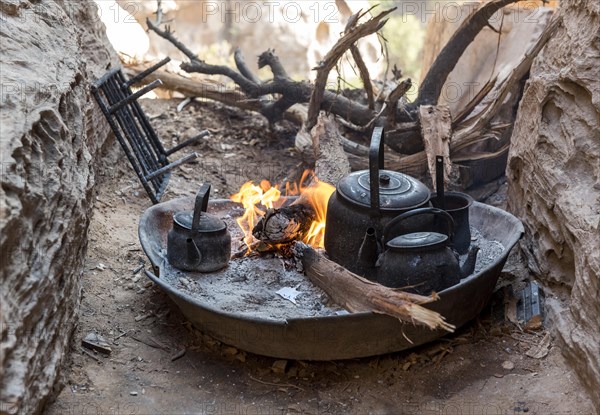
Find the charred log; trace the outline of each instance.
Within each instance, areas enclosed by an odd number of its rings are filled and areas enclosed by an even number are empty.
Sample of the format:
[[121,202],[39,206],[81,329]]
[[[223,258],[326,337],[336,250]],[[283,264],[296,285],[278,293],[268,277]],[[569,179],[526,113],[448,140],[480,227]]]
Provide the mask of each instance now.
[[300,204],[296,204],[274,209],[268,209],[265,215],[258,221],[253,230],[253,236],[260,241],[270,244],[283,244],[290,243],[294,241],[302,240],[309,230],[310,226],[316,215],[314,210],[310,205]]

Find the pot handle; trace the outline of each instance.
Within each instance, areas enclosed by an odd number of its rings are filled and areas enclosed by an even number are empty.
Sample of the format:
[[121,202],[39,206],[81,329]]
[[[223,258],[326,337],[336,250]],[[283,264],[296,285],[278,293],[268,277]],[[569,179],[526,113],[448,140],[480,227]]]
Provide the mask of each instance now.
[[200,226],[200,221],[202,212],[206,212],[207,210],[211,185],[208,183],[204,183],[200,188],[196,196],[192,222],[192,226],[191,230],[194,231],[199,230]]
[[453,239],[454,233],[454,226],[455,228],[454,220],[450,214],[443,210],[437,208],[429,207],[425,207],[411,210],[397,216],[387,223],[382,232],[383,235],[382,240],[384,248],[389,240],[389,233],[392,228],[399,223],[408,218],[414,216],[428,214],[432,214],[436,216],[440,216],[446,220],[448,224],[448,236],[450,241],[454,240]]
[[379,214],[380,205],[379,176],[379,171],[384,168],[384,131],[383,127],[375,127],[372,134],[369,152],[370,191],[371,203],[372,210]]

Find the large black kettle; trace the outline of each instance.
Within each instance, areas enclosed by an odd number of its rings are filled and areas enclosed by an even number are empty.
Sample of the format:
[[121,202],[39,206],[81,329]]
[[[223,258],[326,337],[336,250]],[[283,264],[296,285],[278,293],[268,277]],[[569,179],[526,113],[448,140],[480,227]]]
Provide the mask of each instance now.
[[[377,254],[382,248],[378,246],[384,226],[393,218],[412,209],[428,206],[430,192],[423,183],[407,175],[394,171],[384,170],[383,128],[377,126],[372,133],[369,154],[369,170],[354,172],[341,179],[328,202],[324,246],[331,259],[351,271],[371,279],[375,279]],[[425,225],[421,223],[413,223],[414,229],[422,229]],[[426,218],[416,218],[422,221],[431,220]]]

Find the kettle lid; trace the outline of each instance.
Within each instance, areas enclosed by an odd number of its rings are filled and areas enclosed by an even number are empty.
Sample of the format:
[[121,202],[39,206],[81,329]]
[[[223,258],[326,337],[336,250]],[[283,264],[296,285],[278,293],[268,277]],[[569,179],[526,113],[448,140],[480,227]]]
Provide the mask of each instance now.
[[444,246],[449,239],[447,235],[435,232],[416,232],[398,236],[386,243],[389,248],[406,249],[410,249],[425,248],[429,249]]
[[[430,191],[423,183],[412,177],[398,172],[386,170],[379,170],[379,197],[381,210],[406,210],[418,207],[422,205],[428,201],[430,197]],[[360,206],[371,207],[371,198],[370,173],[367,169],[349,174],[340,181],[337,186],[337,191],[343,198],[352,203]]]
[[[226,228],[225,222],[219,218],[213,215],[202,212],[199,223],[199,227],[196,231],[205,233],[212,232],[216,232],[221,231]],[[182,227],[187,230],[192,230],[193,214],[192,212],[176,212],[173,217],[174,223]]]

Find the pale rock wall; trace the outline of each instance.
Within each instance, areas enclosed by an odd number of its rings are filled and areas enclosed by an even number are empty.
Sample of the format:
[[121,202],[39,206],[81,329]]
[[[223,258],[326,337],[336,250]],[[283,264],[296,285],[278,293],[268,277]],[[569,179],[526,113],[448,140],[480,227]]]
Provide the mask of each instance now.
[[550,297],[547,302],[555,331],[563,346],[563,351],[590,392],[596,404],[600,409],[600,93],[600,3],[596,0],[563,0],[557,14],[563,18],[562,25],[535,61],[520,106],[513,134],[507,172],[509,184],[509,209],[522,219],[527,231],[520,246],[528,259],[530,267],[549,289]]
[[103,73],[110,64],[116,62],[93,3],[89,0],[65,1],[0,0],[1,23],[0,28],[1,43],[0,150],[1,163],[0,212],[1,291],[0,296],[0,414],[34,414],[40,412],[56,384],[75,322],[76,311],[80,298],[80,277],[87,244],[87,231],[93,203],[95,177],[103,152],[114,145],[100,111],[92,102],[88,84]]

